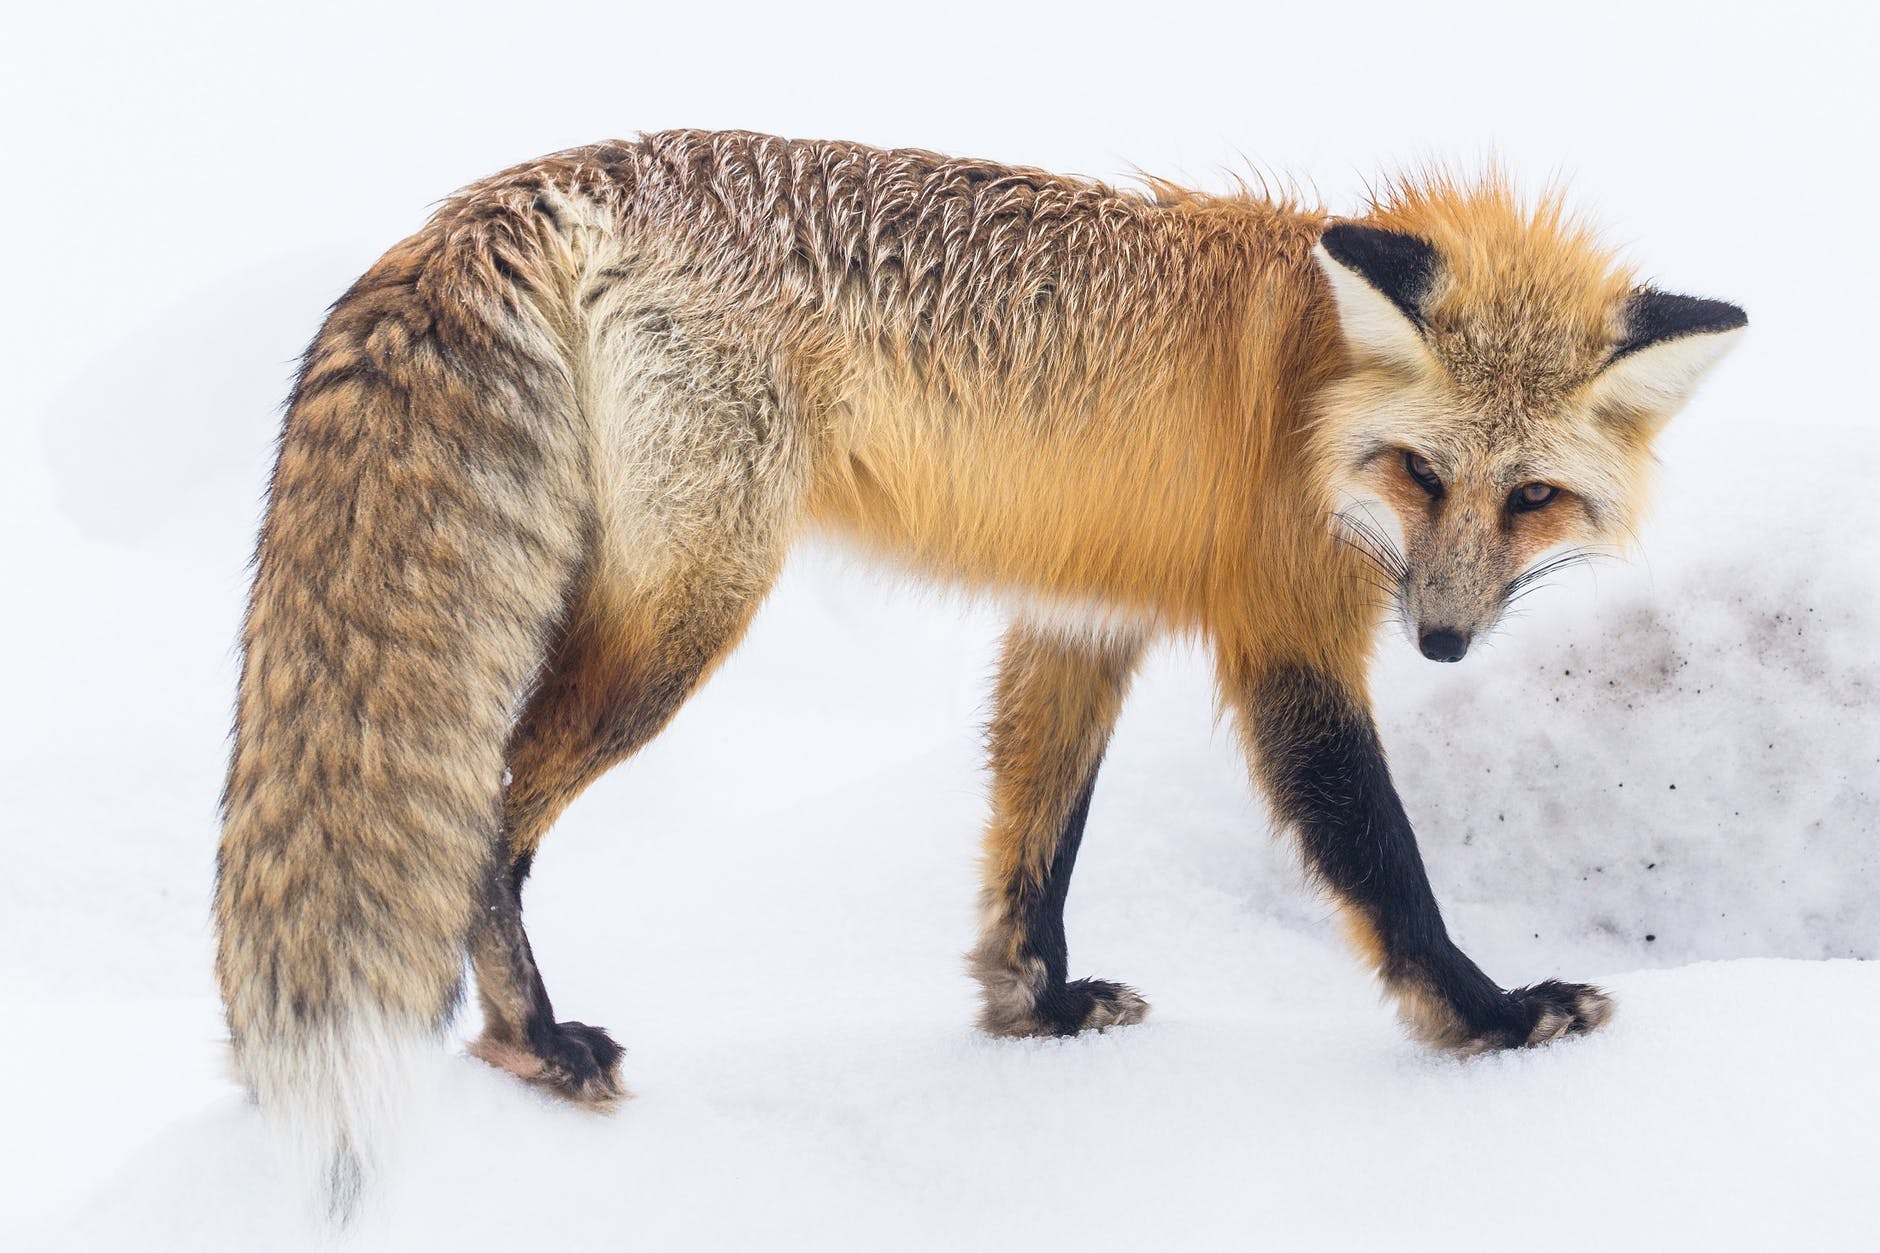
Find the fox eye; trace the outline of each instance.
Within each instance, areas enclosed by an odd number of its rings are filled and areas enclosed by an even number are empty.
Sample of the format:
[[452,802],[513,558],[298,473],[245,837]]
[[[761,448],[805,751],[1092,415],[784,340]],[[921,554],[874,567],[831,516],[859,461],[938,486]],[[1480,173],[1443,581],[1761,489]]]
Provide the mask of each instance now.
[[1558,495],[1558,488],[1549,484],[1536,482],[1524,485],[1514,490],[1510,498],[1510,508],[1517,512],[1525,512],[1541,509],[1553,501]]
[[1409,476],[1431,496],[1440,498],[1444,492],[1444,485],[1429,462],[1422,456],[1413,452],[1405,452],[1405,468]]

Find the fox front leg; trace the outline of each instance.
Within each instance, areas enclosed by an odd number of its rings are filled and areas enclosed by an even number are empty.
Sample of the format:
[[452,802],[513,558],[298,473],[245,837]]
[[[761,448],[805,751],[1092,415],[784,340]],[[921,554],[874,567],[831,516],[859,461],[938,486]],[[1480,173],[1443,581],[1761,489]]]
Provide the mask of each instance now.
[[1528,1046],[1596,1029],[1611,1018],[1611,998],[1594,986],[1550,981],[1506,992],[1492,981],[1451,941],[1441,918],[1409,823],[1392,782],[1382,748],[1365,703],[1336,674],[1304,664],[1278,664],[1241,672],[1227,684],[1250,753],[1275,815],[1297,834],[1310,869],[1337,900],[1360,951],[1384,979],[1409,1030],[1434,1047],[1465,1053]]
[[989,740],[993,782],[993,816],[984,841],[981,932],[969,963],[982,988],[981,1028],[1003,1036],[1062,1035],[1140,1022],[1149,1005],[1130,987],[1103,979],[1070,979],[1063,911],[1100,764],[1143,645],[1137,638],[1068,639],[1020,624],[1007,631]]

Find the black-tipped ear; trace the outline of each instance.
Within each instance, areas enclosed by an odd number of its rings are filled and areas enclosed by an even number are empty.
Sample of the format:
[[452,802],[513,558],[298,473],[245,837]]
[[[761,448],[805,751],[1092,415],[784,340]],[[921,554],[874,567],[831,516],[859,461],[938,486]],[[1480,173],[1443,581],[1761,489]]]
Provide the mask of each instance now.
[[1321,246],[1335,262],[1358,275],[1387,298],[1420,329],[1424,325],[1423,304],[1435,282],[1439,261],[1435,248],[1426,241],[1414,235],[1350,223],[1339,223],[1330,226],[1321,234]]
[[1747,325],[1747,315],[1740,307],[1723,301],[1686,296],[1645,287],[1635,290],[1628,300],[1625,313],[1626,332],[1612,353],[1615,360],[1660,342],[1687,336],[1714,334],[1738,329]]
[[1625,310],[1625,329],[1612,357],[1591,382],[1590,400],[1595,407],[1621,416],[1654,434],[1687,400],[1703,377],[1741,338],[1748,319],[1742,309],[1732,304],[1639,288],[1630,295]]

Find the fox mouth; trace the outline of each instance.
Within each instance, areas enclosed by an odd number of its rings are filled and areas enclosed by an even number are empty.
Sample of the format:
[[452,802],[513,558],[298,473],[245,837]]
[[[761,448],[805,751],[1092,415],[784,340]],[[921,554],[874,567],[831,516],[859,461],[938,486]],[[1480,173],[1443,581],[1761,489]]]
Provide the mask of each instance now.
[[1411,644],[1430,660],[1453,663],[1464,659],[1473,637],[1472,631],[1450,626],[1424,626],[1413,611],[1411,600],[1411,569],[1409,560],[1395,540],[1369,516],[1369,512],[1359,503],[1335,514],[1337,539],[1363,558],[1364,576],[1372,588],[1386,600]]
[[[1334,536],[1362,559],[1361,576],[1386,606],[1412,645],[1421,648],[1423,636],[1454,628],[1423,628],[1413,612],[1411,590],[1412,569],[1408,558],[1395,538],[1375,520],[1364,503],[1356,501],[1334,514]],[[1468,634],[1463,632],[1462,650],[1466,651]]]

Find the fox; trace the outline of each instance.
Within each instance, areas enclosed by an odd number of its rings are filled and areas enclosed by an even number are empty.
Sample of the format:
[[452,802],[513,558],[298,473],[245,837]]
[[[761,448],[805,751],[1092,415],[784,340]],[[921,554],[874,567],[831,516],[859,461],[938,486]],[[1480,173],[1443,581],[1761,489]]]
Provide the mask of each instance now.
[[334,1216],[351,1214],[384,1153],[381,1119],[412,1059],[437,1050],[472,970],[483,1022],[473,1055],[573,1104],[608,1111],[624,1098],[620,1047],[606,1029],[557,1017],[523,925],[522,892],[546,832],[581,790],[653,739],[739,642],[796,544],[818,537],[1010,607],[989,727],[990,799],[971,973],[982,991],[978,1026],[997,1037],[1064,1036],[1142,1022],[1150,1005],[1129,983],[1071,976],[1063,911],[1107,743],[1145,649],[1166,638],[1201,641],[1252,781],[1414,1038],[1451,1054],[1526,1048],[1601,1028],[1614,1011],[1602,988],[1552,979],[1504,989],[1451,941],[1376,730],[1367,681],[1378,640],[1393,622],[1427,658],[1453,664],[1542,576],[1593,551],[1625,547],[1646,504],[1655,438],[1748,324],[1742,308],[1646,284],[1553,189],[1526,200],[1505,173],[1426,170],[1389,179],[1349,218],[1250,186],[1210,194],[1147,176],[1128,186],[932,152],[734,132],[670,131],[572,149],[502,171],[453,195],[333,304],[300,364],[287,405],[253,563],[213,903],[218,977],[239,1078],[258,1103],[306,1142]]

